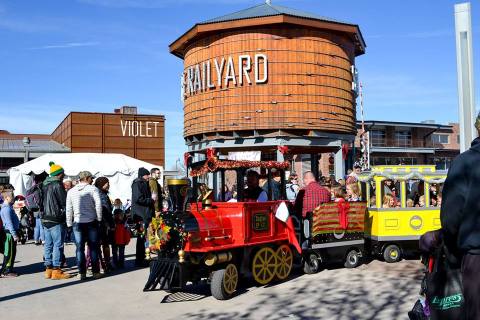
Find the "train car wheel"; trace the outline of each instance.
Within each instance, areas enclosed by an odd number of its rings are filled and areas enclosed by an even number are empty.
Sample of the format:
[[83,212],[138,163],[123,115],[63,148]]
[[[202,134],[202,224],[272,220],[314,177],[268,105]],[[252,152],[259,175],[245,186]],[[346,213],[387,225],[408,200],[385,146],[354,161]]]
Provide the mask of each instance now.
[[383,254],[384,260],[388,263],[393,263],[397,262],[401,260],[401,252],[398,246],[396,245],[388,245],[384,250]]
[[320,266],[321,262],[320,259],[317,254],[314,253],[310,253],[304,260],[303,265],[303,269],[306,274],[312,274],[316,273],[320,270]]
[[238,284],[238,279],[239,279],[237,267],[233,264],[228,264],[226,268],[214,271],[212,275],[210,287],[212,296],[219,300],[224,300],[228,299],[232,296],[236,289]]
[[360,254],[357,250],[353,249],[352,249],[347,253],[344,265],[347,268],[355,268],[360,265],[361,260],[360,258]]
[[264,247],[256,252],[252,260],[252,273],[255,281],[260,285],[264,285],[272,281],[275,276],[276,272],[277,264],[277,257],[275,253],[270,247]]
[[276,251],[277,260],[278,262],[276,270],[276,277],[281,280],[282,280],[286,279],[289,275],[291,271],[293,263],[293,254],[291,248],[287,245],[281,245]]

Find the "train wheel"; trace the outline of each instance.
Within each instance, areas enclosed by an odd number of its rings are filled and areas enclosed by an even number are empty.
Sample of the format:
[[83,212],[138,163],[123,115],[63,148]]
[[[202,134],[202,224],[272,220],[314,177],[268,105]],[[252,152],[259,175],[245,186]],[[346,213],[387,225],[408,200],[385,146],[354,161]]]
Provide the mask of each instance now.
[[388,263],[394,263],[400,261],[401,257],[401,252],[398,246],[396,245],[388,245],[384,250],[383,254],[384,260]]
[[354,249],[352,249],[347,253],[344,265],[347,268],[355,268],[360,265],[361,259],[360,260],[360,255],[358,251]]
[[293,263],[293,254],[291,248],[287,245],[281,245],[276,251],[277,260],[276,277],[281,280],[282,280],[286,279],[289,275],[291,271]]
[[276,273],[277,263],[277,257],[275,253],[270,247],[264,247],[256,252],[252,260],[252,273],[255,281],[260,285],[264,285],[272,281]]
[[306,274],[312,274],[317,273],[320,269],[321,260],[320,259],[318,255],[314,253],[310,253],[304,258],[303,265],[303,269]]
[[215,271],[213,273],[210,286],[212,296],[219,300],[224,300],[228,299],[232,296],[236,289],[238,284],[238,272],[237,267],[233,264],[228,264],[226,268]]

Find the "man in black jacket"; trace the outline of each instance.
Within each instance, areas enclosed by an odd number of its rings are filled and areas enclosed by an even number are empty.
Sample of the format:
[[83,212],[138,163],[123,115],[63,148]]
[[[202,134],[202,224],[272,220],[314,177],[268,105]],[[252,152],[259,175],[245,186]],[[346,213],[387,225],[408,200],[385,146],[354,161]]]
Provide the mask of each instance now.
[[146,255],[149,252],[148,247],[148,243],[146,240],[146,236],[149,224],[154,214],[154,202],[149,186],[150,171],[142,167],[138,171],[138,177],[132,184],[132,204],[131,211],[138,221],[140,219],[143,227],[137,238],[136,249],[136,257],[135,264],[138,266],[144,266]]
[[[478,274],[480,270],[480,149],[480,138],[476,138],[471,144],[471,148],[458,156],[453,162],[450,168],[444,185],[441,212],[441,223],[444,233],[445,244],[449,250],[462,260],[462,272],[467,319],[480,319],[480,278]],[[480,134],[480,114],[475,125]]]
[[44,248],[44,255],[46,271],[45,272],[45,278],[55,280],[68,279],[70,276],[62,271],[60,267],[63,256],[63,251],[66,228],[66,192],[63,186],[64,171],[62,167],[51,162],[50,165],[50,176],[44,181],[42,186],[43,192],[43,199],[42,203],[43,209],[43,213],[41,220],[44,230],[45,241]]

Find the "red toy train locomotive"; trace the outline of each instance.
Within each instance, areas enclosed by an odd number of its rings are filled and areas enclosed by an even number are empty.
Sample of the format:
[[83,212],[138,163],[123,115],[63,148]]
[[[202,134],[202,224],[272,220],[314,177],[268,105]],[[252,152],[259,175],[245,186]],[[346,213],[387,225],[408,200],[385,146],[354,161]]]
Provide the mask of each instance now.
[[[333,203],[323,206],[305,218],[295,213],[292,203],[283,200],[260,202],[243,202],[243,188],[238,187],[237,202],[217,202],[211,201],[210,191],[200,185],[194,176],[192,189],[188,179],[172,179],[167,181],[173,209],[163,217],[171,234],[174,229],[177,235],[169,238],[168,244],[159,252],[158,258],[152,261],[150,268],[150,276],[143,290],[148,291],[157,288],[171,290],[182,290],[189,281],[194,284],[204,279],[209,279],[212,296],[221,300],[230,298],[235,292],[241,278],[251,276],[261,286],[275,280],[283,280],[289,277],[295,257],[301,257],[307,274],[318,271],[322,261],[339,259],[345,261],[346,267],[354,267],[358,265],[363,252],[363,219],[366,207],[362,202],[341,209],[336,213],[337,205]],[[237,186],[243,186],[246,167],[230,168],[236,170]],[[283,163],[268,162],[268,172],[274,167],[283,172]],[[225,169],[219,168],[222,178],[222,190],[225,183]],[[339,221],[340,214],[347,217],[347,223]],[[253,164],[257,167],[267,164],[261,162]],[[208,163],[200,163],[197,167],[208,165]],[[159,228],[156,233],[163,233]],[[284,191],[281,199],[285,199]],[[190,204],[188,199],[194,199]],[[197,190],[201,193],[198,197]],[[220,198],[224,199],[223,193]]]

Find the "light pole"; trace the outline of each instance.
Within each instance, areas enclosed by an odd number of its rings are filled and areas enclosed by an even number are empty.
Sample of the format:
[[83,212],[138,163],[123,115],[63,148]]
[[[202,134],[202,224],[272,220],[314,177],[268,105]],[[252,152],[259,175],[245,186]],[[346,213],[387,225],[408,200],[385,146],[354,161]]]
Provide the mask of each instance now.
[[25,150],[24,163],[28,162],[29,160],[29,147],[31,142],[30,138],[26,136],[26,137],[23,138],[23,143]]

